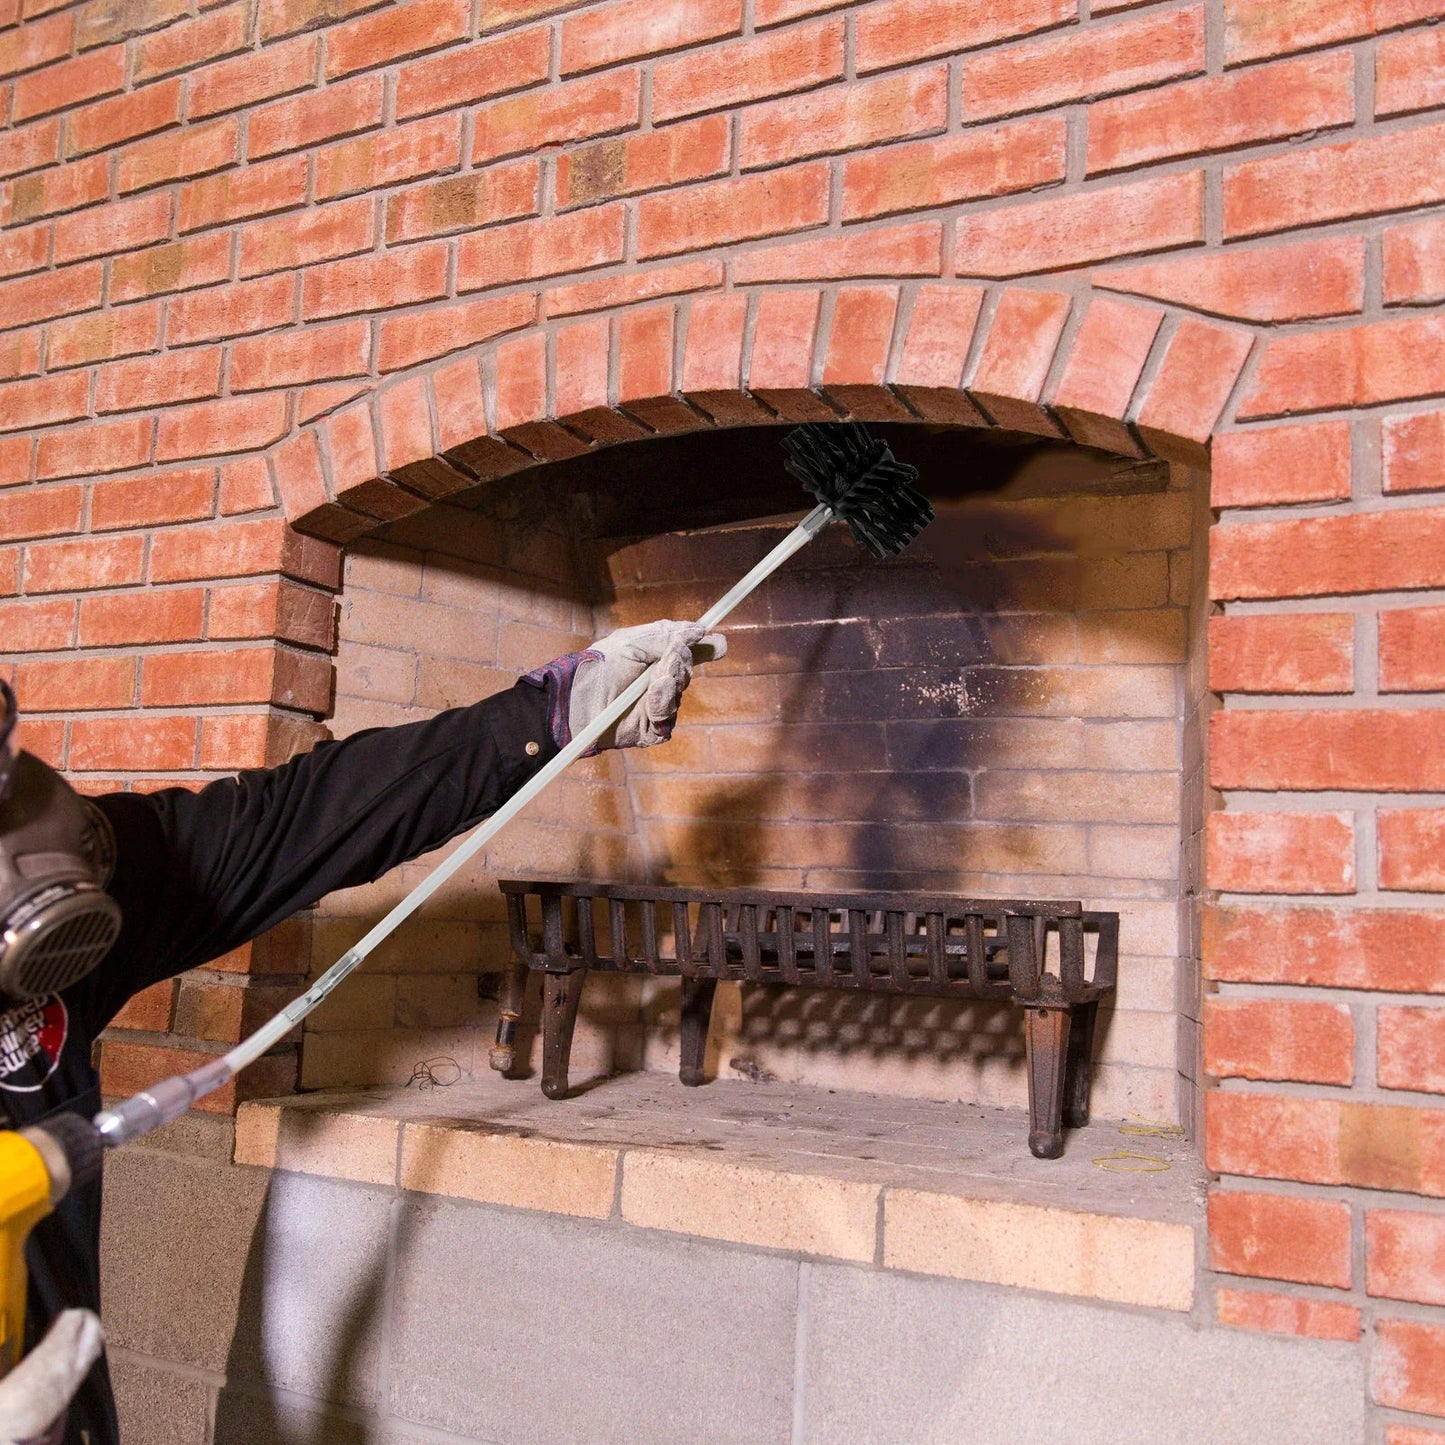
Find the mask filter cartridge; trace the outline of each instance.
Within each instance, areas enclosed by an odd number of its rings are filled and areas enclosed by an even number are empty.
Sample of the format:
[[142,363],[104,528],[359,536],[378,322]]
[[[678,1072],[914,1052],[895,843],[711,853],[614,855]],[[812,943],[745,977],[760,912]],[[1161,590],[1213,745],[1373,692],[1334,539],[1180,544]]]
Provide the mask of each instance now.
[[114,840],[108,821],[95,805],[81,798],[55,771],[29,753],[12,751],[11,740],[18,712],[11,688],[0,680],[0,835],[0,994],[12,1001],[23,1001],[63,990],[90,972],[106,955],[120,932],[121,911],[105,890],[114,864]]

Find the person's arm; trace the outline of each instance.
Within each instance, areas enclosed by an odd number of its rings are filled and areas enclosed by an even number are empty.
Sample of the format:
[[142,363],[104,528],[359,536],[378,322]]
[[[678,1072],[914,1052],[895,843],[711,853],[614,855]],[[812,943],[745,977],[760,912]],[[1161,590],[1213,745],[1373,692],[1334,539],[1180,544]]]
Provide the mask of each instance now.
[[277,768],[247,771],[199,790],[168,789],[150,794],[113,794],[97,800],[116,830],[117,864],[110,890],[123,909],[123,929],[115,948],[95,974],[97,1025],[142,987],[216,958],[335,890],[371,881],[403,861],[440,846],[491,812],[557,751],[548,724],[549,690],[521,681],[509,691],[418,723],[369,730],[318,747]]
[[116,830],[117,864],[109,890],[122,907],[123,929],[112,952],[84,985],[96,1031],[138,990],[220,956],[337,889],[363,884],[464,832],[498,807],[651,662],[661,659],[652,689],[603,746],[647,745],[665,738],[693,665],[689,645],[699,642],[701,630],[690,624],[662,623],[613,634],[586,651],[553,661],[500,694],[418,723],[374,729],[319,746],[277,768],[247,771],[199,790],[169,789],[150,794],[113,794],[96,800]]

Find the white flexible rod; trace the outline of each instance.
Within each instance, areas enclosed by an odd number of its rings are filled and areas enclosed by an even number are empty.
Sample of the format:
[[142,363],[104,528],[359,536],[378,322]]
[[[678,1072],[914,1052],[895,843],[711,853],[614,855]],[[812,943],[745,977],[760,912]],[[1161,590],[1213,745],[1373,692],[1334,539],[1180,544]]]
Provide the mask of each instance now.
[[[270,1050],[396,929],[539,794],[642,698],[652,678],[653,664],[500,807],[480,823],[460,845],[310,987],[253,1034],[224,1055],[187,1074],[171,1077],[97,1115],[93,1122],[107,1144],[113,1147],[141,1136],[186,1112],[198,1099],[229,1082],[239,1071]],[[820,503],[776,546],[697,621],[711,631],[775,570],[835,519],[831,508]]]

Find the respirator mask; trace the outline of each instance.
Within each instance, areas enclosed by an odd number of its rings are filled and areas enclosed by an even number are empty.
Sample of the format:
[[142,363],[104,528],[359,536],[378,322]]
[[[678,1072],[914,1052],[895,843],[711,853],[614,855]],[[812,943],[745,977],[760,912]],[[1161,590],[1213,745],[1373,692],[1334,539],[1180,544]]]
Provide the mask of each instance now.
[[28,752],[14,752],[11,741],[19,712],[12,688],[0,679],[0,1003],[22,1002],[65,989],[95,968],[113,945],[121,927],[121,908],[105,891],[113,870],[116,842],[108,820],[94,804],[80,797],[54,770]]

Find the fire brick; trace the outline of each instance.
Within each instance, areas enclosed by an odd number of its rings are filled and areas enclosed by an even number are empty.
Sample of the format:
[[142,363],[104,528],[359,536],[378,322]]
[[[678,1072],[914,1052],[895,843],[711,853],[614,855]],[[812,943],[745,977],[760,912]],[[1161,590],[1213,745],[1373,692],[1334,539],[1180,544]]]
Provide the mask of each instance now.
[[[1217,1175],[1198,1259],[1217,1272],[1197,1323],[1321,1339],[1370,1361],[1370,1439],[1445,1445],[1445,911],[1423,901],[1445,893],[1445,505],[1445,171],[1445,0],[871,0],[256,0],[0,0],[0,622],[28,709],[24,744],[70,768],[85,789],[195,787],[210,773],[277,762],[322,738],[328,710],[347,731],[504,688],[519,669],[584,642],[563,518],[524,477],[466,500],[525,503],[524,524],[475,511],[477,557],[450,561],[459,513],[428,495],[651,433],[845,415],[1040,432],[1115,454],[1086,457],[1098,495],[1054,495],[1051,450],[1016,490],[950,500],[910,564],[860,571],[839,528],[738,617],[751,634],[697,681],[671,746],[631,758],[632,802],[602,760],[568,781],[496,858],[557,858],[583,816],[595,867],[635,865],[634,806],[681,884],[753,873],[777,886],[860,887],[870,866],[923,890],[952,870],[986,893],[1123,891],[1127,990],[1105,1036],[1101,1079],[1143,1114],[1173,1109],[1176,1068],[1205,1080],[1206,1163]],[[273,1002],[265,988],[352,942],[351,919],[325,911],[131,1002],[102,1061],[112,1094],[202,1061]],[[783,529],[771,521],[613,546],[603,589],[617,623],[699,609]],[[466,969],[393,986],[392,959],[350,1023],[376,1030],[363,1050],[333,1014],[308,1056],[308,1084],[389,1068],[427,1029],[477,1021]],[[1221,987],[1198,1007],[1175,893],[1204,887],[1200,969]],[[293,1086],[291,1045],[207,1106]],[[479,921],[446,915],[426,936],[475,960]],[[877,1066],[891,1088],[916,1089],[927,1044]],[[387,544],[349,555],[344,612],[340,546],[396,518]],[[895,1022],[915,1039],[944,1038],[932,1013],[908,1003]],[[395,878],[346,902],[355,913],[396,901]],[[1023,1089],[1011,1059],[992,1057],[979,1077]],[[620,496],[597,519],[631,525]]]

